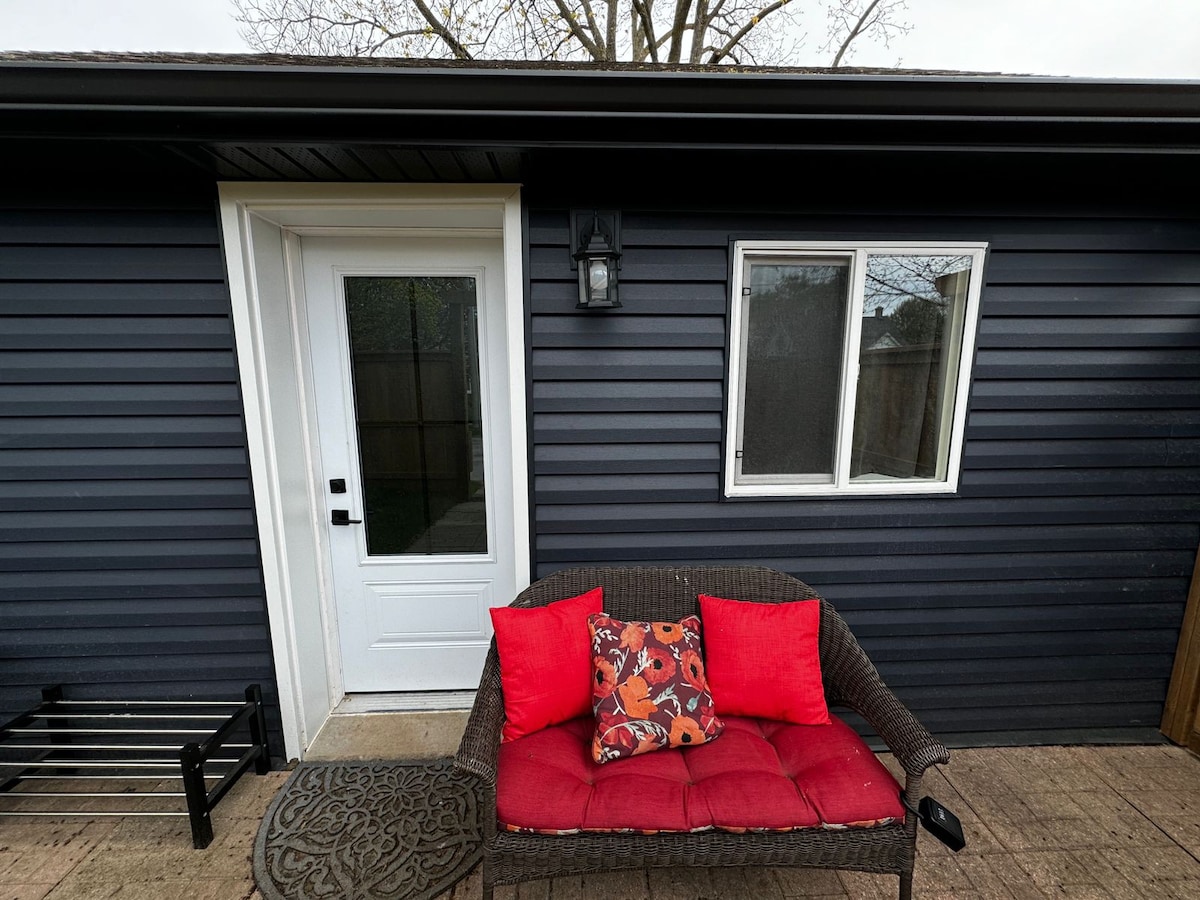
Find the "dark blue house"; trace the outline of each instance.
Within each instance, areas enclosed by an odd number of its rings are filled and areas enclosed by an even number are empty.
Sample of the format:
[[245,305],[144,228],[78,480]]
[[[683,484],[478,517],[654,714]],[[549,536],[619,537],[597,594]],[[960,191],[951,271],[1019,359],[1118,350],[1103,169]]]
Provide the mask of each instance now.
[[0,58],[0,505],[0,718],[30,706],[42,684],[61,682],[76,696],[215,697],[264,684],[277,753],[296,758],[347,695],[398,708],[454,708],[475,683],[490,633],[487,611],[536,578],[571,564],[765,563],[806,580],[841,609],[888,681],[934,732],[955,743],[1133,740],[1157,737],[1200,537],[1200,84],[868,73],[474,65],[293,58],[7,54]]

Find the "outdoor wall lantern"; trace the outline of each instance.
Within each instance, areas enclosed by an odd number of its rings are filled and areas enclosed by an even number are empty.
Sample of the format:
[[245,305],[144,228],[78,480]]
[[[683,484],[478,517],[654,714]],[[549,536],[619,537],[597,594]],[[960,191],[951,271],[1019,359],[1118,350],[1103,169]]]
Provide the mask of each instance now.
[[571,232],[573,236],[572,268],[577,268],[579,277],[579,300],[575,308],[592,310],[621,308],[618,296],[618,270],[620,266],[620,213],[613,211],[597,211],[573,210],[571,214]]

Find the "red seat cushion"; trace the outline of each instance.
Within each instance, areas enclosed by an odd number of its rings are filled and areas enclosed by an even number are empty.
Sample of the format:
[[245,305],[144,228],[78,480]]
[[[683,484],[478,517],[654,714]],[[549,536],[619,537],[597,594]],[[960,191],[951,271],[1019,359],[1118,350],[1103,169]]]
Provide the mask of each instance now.
[[805,726],[752,718],[725,717],[725,732],[717,741],[686,749],[669,749],[597,765],[589,750],[593,727],[591,718],[576,719],[500,745],[496,811],[502,830],[560,834],[587,832],[696,832],[715,828],[732,832],[861,827],[886,824],[904,817],[899,785],[854,731],[834,716],[829,725]]

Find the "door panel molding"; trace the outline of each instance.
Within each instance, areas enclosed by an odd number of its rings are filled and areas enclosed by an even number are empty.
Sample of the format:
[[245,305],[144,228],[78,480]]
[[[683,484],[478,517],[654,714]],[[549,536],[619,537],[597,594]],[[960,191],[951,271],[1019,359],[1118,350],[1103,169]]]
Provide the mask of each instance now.
[[528,585],[530,549],[521,194],[517,185],[434,185],[223,183],[218,185],[224,248],[233,314],[235,344],[243,397],[265,591],[282,716],[286,755],[301,759],[309,743],[343,697],[338,654],[327,609],[328,575],[322,564],[316,511],[325,509],[313,494],[314,461],[308,394],[301,375],[302,342],[307,340],[297,304],[304,302],[302,279],[297,278],[299,234],[309,231],[350,236],[423,232],[441,237],[454,230],[475,238],[482,231],[502,234],[509,384],[514,506],[512,514],[517,590]]

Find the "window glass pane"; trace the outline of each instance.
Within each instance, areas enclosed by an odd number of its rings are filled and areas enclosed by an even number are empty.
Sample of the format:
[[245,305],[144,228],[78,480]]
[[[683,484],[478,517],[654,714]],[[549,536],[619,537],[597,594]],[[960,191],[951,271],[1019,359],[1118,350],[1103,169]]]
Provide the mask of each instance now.
[[345,291],[349,330],[368,551],[369,555],[483,553],[487,550],[478,358],[476,285],[473,277],[346,276]]
[[838,258],[780,262],[750,261],[748,267],[749,296],[742,297],[745,335],[741,476],[795,475],[809,481],[830,482],[833,477],[848,295],[849,262]]
[[850,474],[853,480],[944,479],[946,447],[956,385],[956,363],[962,330],[962,311],[967,295],[972,258],[965,256],[871,255],[867,263],[858,384]]

